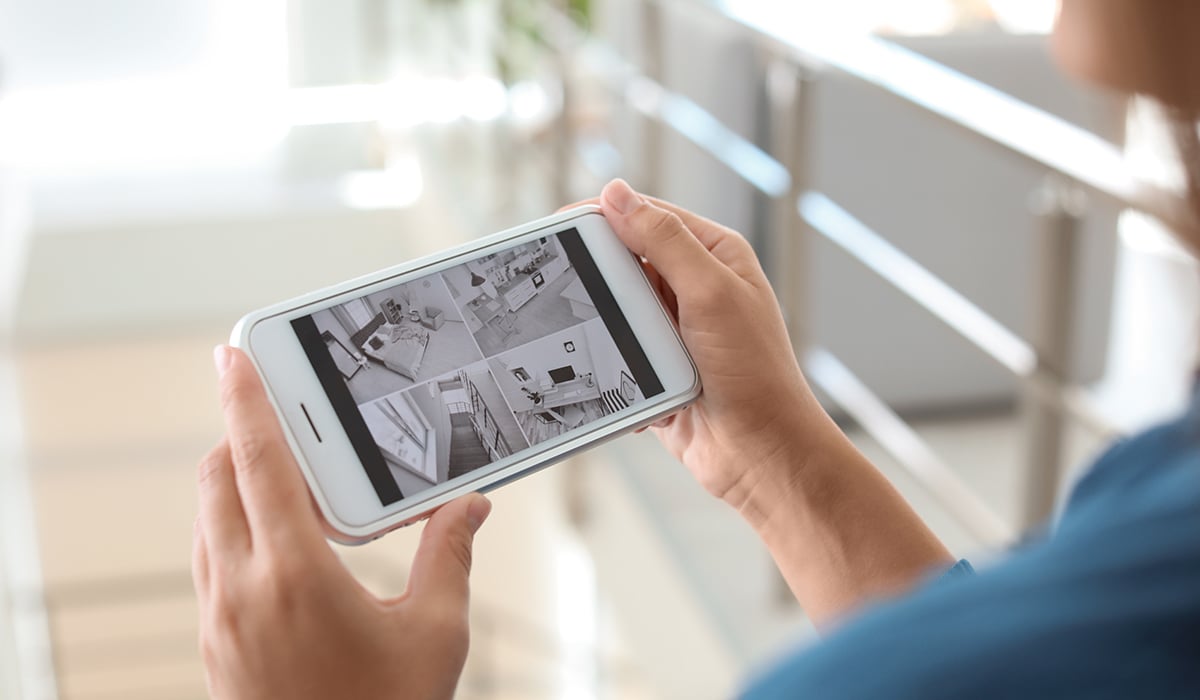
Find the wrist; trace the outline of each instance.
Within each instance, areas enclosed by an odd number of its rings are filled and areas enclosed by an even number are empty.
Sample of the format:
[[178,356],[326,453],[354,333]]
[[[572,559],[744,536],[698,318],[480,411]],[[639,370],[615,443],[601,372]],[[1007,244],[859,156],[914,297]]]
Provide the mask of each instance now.
[[740,477],[721,498],[736,510],[762,536],[770,527],[801,507],[807,496],[806,492],[816,472],[837,459],[829,455],[846,441],[845,436],[814,399],[810,404],[776,412],[776,419],[761,428],[755,437],[758,447],[748,454],[744,452],[733,459],[750,462],[741,470]]
[[845,456],[830,439],[816,440],[805,440],[802,448],[789,452],[784,452],[755,471],[752,482],[747,483],[740,502],[735,506],[743,519],[768,543],[794,540],[798,533],[811,525],[810,519],[818,517],[821,509],[840,500],[839,493],[844,487],[836,472],[837,464],[846,462]]
[[954,559],[887,480],[826,415],[823,427],[807,428],[808,435],[795,453],[780,452],[772,461],[755,468],[739,490],[738,511],[763,541],[800,603],[818,624],[837,618],[866,600],[893,595],[908,589],[931,569],[951,564]]

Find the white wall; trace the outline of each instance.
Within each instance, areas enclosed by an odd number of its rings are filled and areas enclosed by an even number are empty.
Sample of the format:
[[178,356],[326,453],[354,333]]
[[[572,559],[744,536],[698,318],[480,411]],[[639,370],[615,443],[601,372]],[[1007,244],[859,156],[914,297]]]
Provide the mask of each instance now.
[[382,310],[382,301],[390,298],[402,307],[403,313],[407,316],[413,307],[423,314],[427,308],[438,308],[446,314],[446,320],[460,320],[446,287],[438,277],[426,278],[368,295],[374,309]]
[[408,394],[413,401],[433,428],[434,438],[437,442],[437,478],[439,483],[448,479],[451,435],[452,430],[440,387],[436,381],[432,381],[411,390]]
[[598,386],[603,391],[617,389],[620,385],[620,372],[625,369],[625,364],[618,349],[601,320],[597,319],[584,325],[584,331],[588,338]]
[[[520,367],[525,369],[534,385],[548,378],[547,370],[569,365],[573,366],[577,376],[595,371],[587,334],[582,327],[577,326],[570,329],[553,334],[500,355],[490,361],[496,374],[502,391],[514,410],[531,410],[536,408],[520,389],[519,385],[511,374],[511,370]],[[574,342],[575,352],[567,353],[564,347],[565,342]]]
[[363,354],[360,351],[351,341],[349,335],[341,324],[336,318],[331,310],[326,309],[313,314],[314,322],[320,332],[328,331],[354,356],[359,357]]
[[478,289],[470,285],[470,271],[464,266],[458,266],[442,272],[442,274],[454,289],[454,299],[458,305],[462,306],[478,295]]

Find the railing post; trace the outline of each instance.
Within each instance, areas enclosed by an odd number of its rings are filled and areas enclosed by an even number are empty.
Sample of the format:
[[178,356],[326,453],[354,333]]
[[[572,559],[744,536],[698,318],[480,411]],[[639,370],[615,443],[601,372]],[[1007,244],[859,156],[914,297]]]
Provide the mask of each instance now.
[[[560,107],[555,124],[553,144],[553,165],[550,172],[551,178],[551,195],[557,206],[562,206],[574,200],[571,185],[571,166],[575,140],[574,125],[574,96],[570,54],[571,49],[558,40],[552,43],[552,52],[560,90]],[[560,0],[554,4],[563,18],[569,16],[565,1]]]
[[773,203],[771,234],[767,243],[768,264],[767,270],[785,317],[791,342],[798,357],[803,358],[808,343],[809,275],[809,253],[808,228],[798,209],[799,198],[808,189],[810,181],[809,143],[812,125],[813,80],[808,69],[786,58],[779,58],[769,65],[767,75],[767,90],[770,113],[771,153],[788,171],[791,180],[787,192]]
[[[665,85],[662,8],[657,0],[642,0],[640,29],[642,70],[644,75],[659,85]],[[664,168],[663,163],[665,147],[665,127],[656,119],[646,117],[642,121],[640,190],[655,196],[662,196],[664,192],[662,187]]]
[[[808,227],[798,209],[799,197],[807,190],[810,181],[809,150],[812,122],[813,81],[808,69],[787,58],[777,58],[768,65],[766,80],[772,155],[786,168],[790,178],[787,192],[773,202],[770,228],[772,233],[766,242],[768,262],[766,269],[783,313],[793,350],[802,363],[809,345],[809,246]],[[772,562],[776,580],[775,593],[777,602],[785,605],[794,604],[795,600],[786,580]]]
[[[1033,203],[1034,214],[1038,222],[1033,264],[1033,312],[1030,342],[1037,354],[1036,376],[1050,381],[1058,392],[1064,387],[1071,374],[1072,348],[1076,303],[1075,295],[1079,244],[1079,231],[1084,208],[1083,196],[1080,189],[1050,177],[1038,192]],[[1063,447],[1067,420],[1060,403],[1045,396],[1030,383],[1024,390],[1022,402],[1027,439],[1025,486],[1021,512],[1021,526],[1026,529],[1039,525],[1053,514],[1057,500],[1062,472]]]
[[36,526],[36,520],[28,450],[23,432],[16,351],[12,344],[0,335],[0,607],[0,668],[0,697],[16,688],[16,697],[32,700],[56,700],[59,696],[55,641],[52,632],[50,603],[45,594]]

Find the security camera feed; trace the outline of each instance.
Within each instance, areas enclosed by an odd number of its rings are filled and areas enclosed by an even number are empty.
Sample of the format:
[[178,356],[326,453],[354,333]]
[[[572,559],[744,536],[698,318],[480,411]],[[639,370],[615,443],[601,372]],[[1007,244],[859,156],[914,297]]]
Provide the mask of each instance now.
[[576,229],[569,229],[298,318],[291,323],[383,505],[485,469],[498,468],[534,445],[559,437],[664,392],[663,387]]

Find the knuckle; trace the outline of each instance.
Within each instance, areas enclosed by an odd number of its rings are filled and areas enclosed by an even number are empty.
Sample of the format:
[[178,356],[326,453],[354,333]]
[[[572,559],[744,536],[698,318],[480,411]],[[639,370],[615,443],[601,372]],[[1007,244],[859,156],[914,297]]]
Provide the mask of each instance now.
[[469,622],[468,611],[465,605],[445,601],[437,604],[425,606],[422,611],[424,626],[434,642],[440,646],[459,643],[469,638]]
[[271,450],[271,438],[258,431],[253,431],[239,436],[234,446],[236,457],[235,463],[239,472],[247,476],[254,477],[263,470]]
[[232,595],[227,586],[217,586],[210,594],[206,613],[203,617],[204,623],[201,630],[202,637],[209,647],[218,646],[236,645],[241,636],[239,605],[236,596]]
[[197,643],[201,659],[204,665],[208,668],[213,668],[217,662],[218,656],[217,652],[211,640],[211,636],[202,626],[198,634]]
[[223,444],[214,448],[201,459],[197,468],[197,478],[198,482],[201,487],[209,487],[217,478],[223,466],[222,454],[224,446]]
[[734,247],[739,254],[748,255],[757,259],[757,255],[752,245],[747,237],[739,231],[734,230],[730,230],[730,235],[726,239],[732,247]]
[[471,570],[473,561],[473,539],[469,536],[460,534],[449,539],[449,546],[453,555],[462,567],[464,576],[469,574]]
[[305,567],[289,558],[272,556],[269,563],[255,579],[255,597],[258,604],[275,616],[284,616],[277,619],[284,619],[303,608],[306,600],[310,599],[317,588],[317,573],[313,571],[305,571]]
[[679,245],[682,236],[691,235],[681,219],[674,212],[658,209],[653,209],[647,214],[648,220],[646,226],[648,237],[646,243],[646,256],[648,260],[663,262],[663,257],[670,254],[671,250]]
[[240,596],[236,595],[234,587],[228,580],[219,577],[213,583],[210,591],[208,608],[215,628],[222,628],[238,607]]
[[240,381],[236,378],[231,378],[221,383],[220,398],[222,406],[227,409],[233,406],[245,403],[250,397],[250,388],[246,382]]
[[291,592],[306,591],[315,579],[316,566],[311,557],[299,554],[291,542],[286,546],[282,546],[277,543],[266,543],[268,564],[263,576],[268,583],[268,588],[278,594],[281,590]]
[[674,239],[686,230],[682,220],[674,213],[660,208],[650,208],[648,215],[648,228],[654,235],[656,239],[667,241]]
[[691,307],[707,311],[723,306],[728,300],[730,292],[727,282],[723,275],[714,275],[712,279],[706,280],[702,283],[690,285],[686,288],[687,302]]

